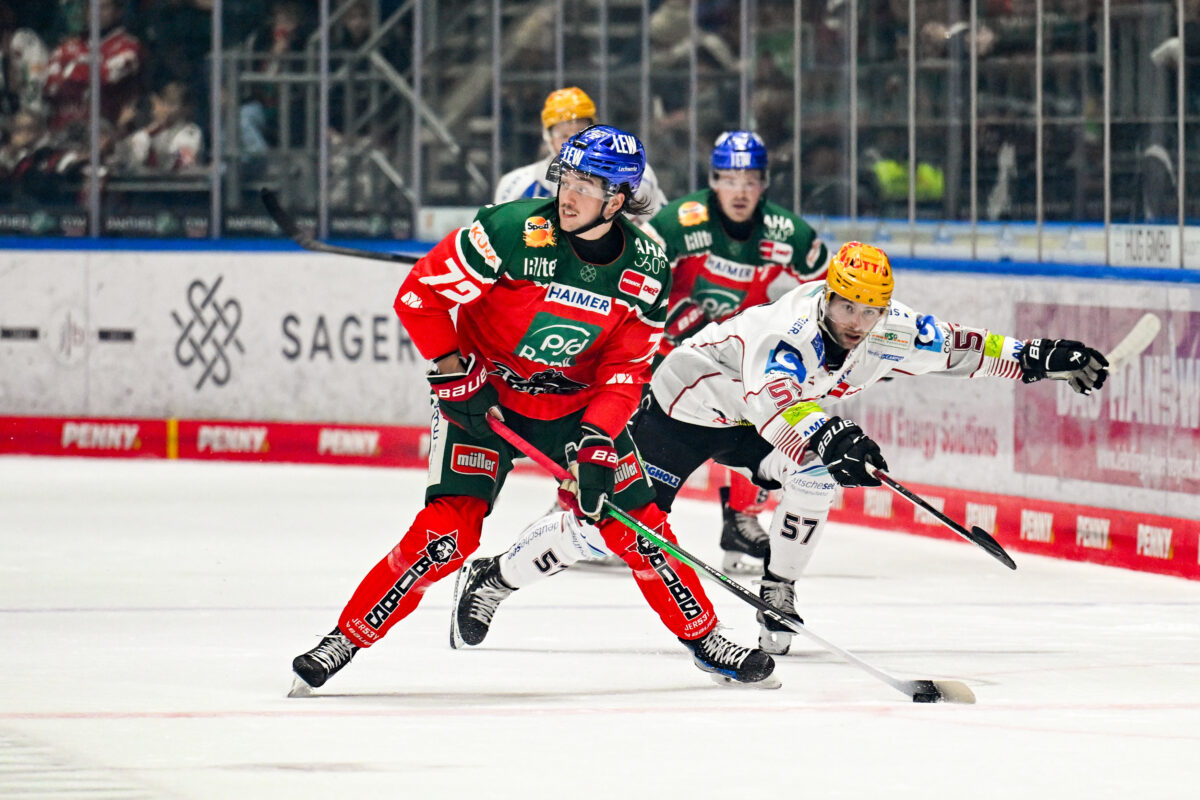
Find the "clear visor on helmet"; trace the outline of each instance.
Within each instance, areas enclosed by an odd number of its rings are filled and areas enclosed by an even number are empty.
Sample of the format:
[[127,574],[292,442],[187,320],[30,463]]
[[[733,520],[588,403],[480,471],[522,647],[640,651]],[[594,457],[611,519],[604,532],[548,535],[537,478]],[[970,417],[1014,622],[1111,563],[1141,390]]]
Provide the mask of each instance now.
[[616,193],[616,189],[606,180],[576,170],[563,164],[560,158],[556,158],[551,163],[547,171],[546,180],[550,183],[559,185],[560,189],[570,191],[580,195],[600,200],[605,202]]
[[710,185],[715,189],[737,191],[758,191],[766,189],[768,185],[768,178],[764,171],[757,170],[713,170],[710,176]]
[[857,329],[866,329],[873,328],[888,312],[888,307],[873,306],[847,299],[833,292],[829,292],[826,299],[825,313],[827,318],[840,326],[852,326]]

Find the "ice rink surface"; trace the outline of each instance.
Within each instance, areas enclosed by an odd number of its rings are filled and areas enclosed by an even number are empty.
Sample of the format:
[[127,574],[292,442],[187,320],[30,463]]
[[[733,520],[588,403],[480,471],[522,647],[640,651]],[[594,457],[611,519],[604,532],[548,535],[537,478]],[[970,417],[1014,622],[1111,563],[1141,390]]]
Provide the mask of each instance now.
[[[517,593],[501,607],[485,645],[465,653],[448,648],[450,579],[433,586],[419,609],[312,698],[287,699],[291,660],[329,630],[360,577],[397,541],[421,502],[424,474],[384,469],[0,457],[0,665],[0,797],[7,798],[677,798],[1193,798],[1200,783],[1200,585],[1183,580],[1015,554],[1021,568],[1013,573],[970,545],[832,524],[798,591],[801,613],[816,632],[900,678],[961,678],[977,693],[978,705],[917,705],[889,686],[797,637],[796,654],[778,660],[783,689],[767,691],[715,687],[645,606],[628,573],[573,570]],[[549,478],[514,476],[485,527],[482,555],[497,552],[550,501]],[[718,565],[718,511],[712,504],[681,502],[671,520],[685,547]],[[728,636],[749,645],[757,635],[751,607],[709,583]]]

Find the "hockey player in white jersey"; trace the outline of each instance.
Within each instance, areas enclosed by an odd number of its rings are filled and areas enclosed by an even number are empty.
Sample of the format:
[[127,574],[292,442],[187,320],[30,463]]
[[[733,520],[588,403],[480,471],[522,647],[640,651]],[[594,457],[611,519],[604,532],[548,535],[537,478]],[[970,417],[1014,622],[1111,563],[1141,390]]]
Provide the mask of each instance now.
[[[837,488],[881,485],[873,470],[887,470],[881,448],[855,423],[832,413],[839,403],[887,377],[936,373],[963,378],[994,377],[1034,382],[1046,378],[1068,381],[1073,390],[1087,395],[1104,384],[1108,363],[1101,353],[1077,341],[1039,338],[1022,340],[922,314],[892,299],[894,283],[889,259],[880,249],[853,241],[842,246],[830,261],[826,280],[802,284],[771,303],[748,308],[721,323],[711,323],[670,353],[653,374],[650,396],[630,426],[657,492],[657,504],[668,513],[679,487],[709,458],[746,474],[760,486],[784,489],[768,530],[770,544],[759,597],[781,610],[795,615],[794,581],[802,574],[822,534]],[[592,528],[565,511],[534,522],[500,558],[501,574],[509,585],[523,587],[578,560],[596,557],[602,545]],[[782,655],[789,649],[793,632],[759,615],[761,649]],[[488,624],[498,604],[467,594],[456,596],[452,612],[458,621],[477,621],[485,609]],[[557,564],[555,569],[543,573],[538,565]]]
[[[500,178],[495,192],[494,203],[501,203],[522,198],[547,198],[556,196],[557,186],[546,179],[552,157],[558,154],[568,139],[596,122],[596,107],[591,97],[578,87],[566,87],[552,92],[546,99],[541,115],[543,135],[548,151],[544,158],[506,173]],[[641,182],[636,191],[635,198],[648,204],[648,212],[629,218],[640,225],[660,210],[666,203],[666,198],[651,167],[647,163]]]

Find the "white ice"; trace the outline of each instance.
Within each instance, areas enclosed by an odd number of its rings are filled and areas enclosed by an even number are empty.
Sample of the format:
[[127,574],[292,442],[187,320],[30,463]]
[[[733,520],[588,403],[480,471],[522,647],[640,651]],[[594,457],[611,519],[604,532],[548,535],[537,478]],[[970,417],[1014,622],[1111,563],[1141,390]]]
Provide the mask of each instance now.
[[[384,469],[8,457],[0,467],[0,797],[331,798],[887,798],[1192,798],[1200,781],[1200,584],[1177,579],[1016,554],[1020,569],[1012,573],[969,544],[832,525],[799,588],[800,611],[814,631],[899,678],[961,678],[978,696],[977,705],[917,705],[884,683],[797,637],[796,654],[779,660],[780,691],[715,687],[647,608],[627,574],[574,570],[519,592],[502,606],[485,645],[463,653],[448,648],[449,579],[433,586],[417,611],[310,699],[287,699],[291,660],[329,630],[360,577],[397,541],[421,503],[424,473]],[[518,474],[486,523],[482,554],[500,551],[553,494],[547,478]],[[685,547],[717,564],[717,511],[710,503],[680,502],[672,521]],[[749,645],[757,636],[751,608],[714,584],[707,585],[731,637]]]

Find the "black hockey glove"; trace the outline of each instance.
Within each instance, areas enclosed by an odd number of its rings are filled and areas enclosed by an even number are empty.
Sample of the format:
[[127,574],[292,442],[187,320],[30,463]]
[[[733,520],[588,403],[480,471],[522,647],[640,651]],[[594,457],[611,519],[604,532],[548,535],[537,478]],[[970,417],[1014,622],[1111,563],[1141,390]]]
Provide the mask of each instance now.
[[488,373],[473,353],[466,361],[465,371],[454,373],[438,373],[435,369],[427,373],[427,378],[437,399],[441,411],[449,421],[465,430],[478,439],[493,434],[486,420],[488,410],[499,403],[498,391],[488,380]]
[[1031,383],[1044,379],[1067,380],[1074,391],[1086,395],[1102,387],[1108,373],[1108,362],[1103,354],[1077,341],[1044,338],[1027,340],[1018,357],[1024,383]]
[[686,297],[679,301],[669,311],[665,322],[664,339],[670,346],[675,347],[696,333],[708,323],[709,319],[703,307],[690,297]]
[[859,426],[852,421],[835,416],[831,418],[814,433],[811,440],[816,451],[834,479],[844,487],[879,486],[882,482],[870,473],[868,465],[887,471],[887,465],[877,444],[865,434]]
[[586,423],[581,426],[579,442],[566,444],[566,454],[572,479],[564,483],[564,488],[575,496],[581,513],[595,523],[602,516],[604,499],[614,497],[615,473],[618,459],[613,440],[604,432]]

